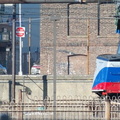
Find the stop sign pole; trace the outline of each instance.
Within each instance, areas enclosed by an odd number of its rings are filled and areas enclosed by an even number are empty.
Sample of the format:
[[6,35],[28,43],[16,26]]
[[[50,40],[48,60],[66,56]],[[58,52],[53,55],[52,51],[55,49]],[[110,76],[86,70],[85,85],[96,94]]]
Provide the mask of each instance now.
[[19,27],[16,28],[16,36],[19,37],[19,70],[18,74],[20,75],[24,74],[22,72],[22,37],[25,37],[25,27],[21,27],[21,4],[19,4]]
[[[22,28],[21,25],[21,4],[19,4],[19,24],[20,32],[19,30],[20,34],[18,34],[22,36],[19,36],[19,75],[20,75],[24,74],[22,72],[22,41],[21,37],[23,37],[25,32],[25,30],[24,32]],[[22,33],[21,34],[21,29],[22,29]]]

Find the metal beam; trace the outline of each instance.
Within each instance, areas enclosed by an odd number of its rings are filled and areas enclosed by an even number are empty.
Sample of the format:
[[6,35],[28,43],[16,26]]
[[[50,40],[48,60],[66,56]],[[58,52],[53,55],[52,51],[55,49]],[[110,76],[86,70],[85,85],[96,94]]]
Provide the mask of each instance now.
[[16,55],[15,53],[16,49],[16,45],[15,47],[16,43],[16,35],[15,34],[16,24],[15,19],[16,21],[16,4],[14,4],[13,7],[13,14],[12,27],[12,101],[15,102],[15,79],[16,75],[15,77],[16,72],[15,74],[16,70],[16,66],[15,68],[16,63],[16,59],[15,61]]
[[[23,3],[83,3],[81,2],[90,3],[96,3],[99,1],[97,0],[0,0],[0,4],[10,4]],[[106,0],[108,1],[104,0],[100,0],[100,2],[111,2],[120,1],[118,0]]]

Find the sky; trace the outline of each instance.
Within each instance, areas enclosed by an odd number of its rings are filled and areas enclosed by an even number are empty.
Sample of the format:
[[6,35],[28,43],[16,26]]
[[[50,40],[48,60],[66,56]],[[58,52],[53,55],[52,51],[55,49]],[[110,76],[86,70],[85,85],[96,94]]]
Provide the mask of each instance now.
[[[25,53],[29,51],[28,41],[29,37],[29,17],[31,20],[31,43],[30,41],[31,45],[31,52],[35,52],[36,50],[40,50],[40,4],[21,4],[21,11],[22,27],[25,27],[26,33],[25,37],[23,39],[22,37],[23,45],[22,52]],[[7,4],[6,6],[5,4],[5,14],[3,18],[3,21],[9,20],[9,24],[11,24],[12,15],[13,7],[11,4]],[[17,19],[17,21],[19,21],[19,15],[18,17],[19,11],[19,6],[17,3],[16,8],[17,17],[16,15]],[[19,39],[17,36],[16,40],[19,41]],[[17,22],[16,26],[19,26],[18,22]]]

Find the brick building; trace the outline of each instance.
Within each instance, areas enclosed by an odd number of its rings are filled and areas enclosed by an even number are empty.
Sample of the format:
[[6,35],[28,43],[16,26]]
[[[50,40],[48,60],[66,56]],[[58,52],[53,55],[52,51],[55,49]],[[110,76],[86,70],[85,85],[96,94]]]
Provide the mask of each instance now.
[[91,3],[87,4],[42,4],[41,7],[41,28],[40,26],[41,46],[40,60],[41,68],[41,74],[52,74],[53,72],[53,39],[56,39],[56,55],[57,53],[56,63],[57,75],[76,74],[74,75],[89,74],[93,74],[95,69],[96,61],[96,57],[101,54],[115,54],[117,50],[117,46],[118,44],[119,38],[118,34],[115,33],[116,29],[116,27],[114,23],[115,21],[114,14],[115,16],[115,4],[112,3],[108,4],[104,4]]

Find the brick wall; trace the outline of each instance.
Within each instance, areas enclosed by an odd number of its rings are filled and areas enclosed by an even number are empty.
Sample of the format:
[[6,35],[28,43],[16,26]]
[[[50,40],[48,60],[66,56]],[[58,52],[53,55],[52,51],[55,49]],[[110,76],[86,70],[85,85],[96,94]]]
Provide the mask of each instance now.
[[[90,4],[69,4],[71,5],[65,4],[42,4],[41,7],[41,25],[40,29],[41,41],[41,51],[40,55],[41,73],[44,74],[52,74],[53,72],[53,47],[54,31],[56,28],[56,43],[57,48],[56,52],[57,56],[56,64],[57,68],[57,73],[58,75],[63,74],[61,75],[68,74],[79,74],[77,75],[86,74],[93,74],[95,69],[96,62],[96,57],[100,54],[115,54],[116,52],[118,40],[118,35],[115,33],[116,27],[114,24],[115,18],[113,17],[115,13],[115,4],[101,4],[100,7],[100,19],[99,23],[100,27],[98,32],[98,4],[92,3]],[[56,25],[54,30],[54,28],[53,15],[57,16],[58,20],[56,20]],[[72,55],[72,57],[68,56]],[[70,58],[69,60],[68,62],[68,58]]]

